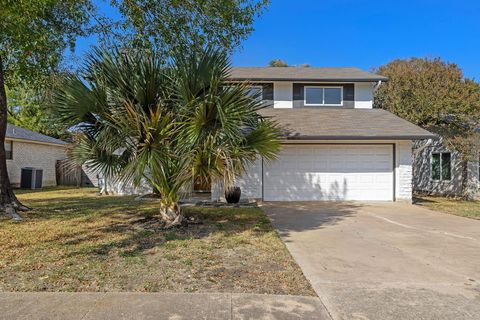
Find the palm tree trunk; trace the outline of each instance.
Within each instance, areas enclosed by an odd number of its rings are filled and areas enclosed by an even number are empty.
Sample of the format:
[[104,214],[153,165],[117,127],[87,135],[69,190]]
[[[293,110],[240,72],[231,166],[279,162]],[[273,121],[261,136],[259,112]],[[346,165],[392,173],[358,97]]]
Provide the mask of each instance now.
[[30,209],[20,203],[13,192],[9,179],[7,170],[5,146],[5,140],[7,125],[7,102],[4,77],[4,73],[2,57],[0,55],[0,210],[10,217],[17,220],[21,220],[21,217],[17,214],[16,210],[25,211]]
[[176,202],[171,202],[161,201],[160,204],[160,208],[159,212],[160,214],[161,220],[165,222],[165,228],[170,228],[181,224],[183,220],[184,217],[180,207],[178,203]]

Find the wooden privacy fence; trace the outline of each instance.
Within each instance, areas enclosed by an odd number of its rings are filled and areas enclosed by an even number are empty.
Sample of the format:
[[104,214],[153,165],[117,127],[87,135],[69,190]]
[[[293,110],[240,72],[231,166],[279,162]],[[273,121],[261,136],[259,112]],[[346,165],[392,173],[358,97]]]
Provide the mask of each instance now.
[[62,186],[75,186],[80,187],[93,186],[92,182],[84,171],[81,166],[76,165],[72,165],[68,160],[57,160],[56,165],[56,177],[57,185]]

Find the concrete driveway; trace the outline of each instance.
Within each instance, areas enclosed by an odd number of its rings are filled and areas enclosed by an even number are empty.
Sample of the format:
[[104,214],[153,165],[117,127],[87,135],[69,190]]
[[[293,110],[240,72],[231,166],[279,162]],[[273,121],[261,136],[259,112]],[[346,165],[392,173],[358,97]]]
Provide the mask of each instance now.
[[282,203],[264,203],[263,208],[272,220],[290,251],[308,278],[333,319],[480,319],[480,221],[435,212],[413,205],[398,203],[317,203],[311,202]]

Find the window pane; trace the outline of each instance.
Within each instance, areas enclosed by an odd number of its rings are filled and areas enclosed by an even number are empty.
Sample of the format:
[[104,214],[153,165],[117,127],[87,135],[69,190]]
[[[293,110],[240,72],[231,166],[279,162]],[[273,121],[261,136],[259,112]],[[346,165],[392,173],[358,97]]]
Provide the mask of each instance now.
[[449,153],[442,153],[442,168],[441,172],[442,176],[442,180],[450,180],[451,178],[451,154]]
[[440,180],[440,154],[436,153],[437,154],[432,154],[431,169],[432,175],[432,179],[436,180]]
[[251,87],[246,90],[246,95],[250,97],[255,98],[259,101],[261,101],[263,100],[262,93],[262,87],[260,87],[254,86],[256,87]]
[[4,144],[6,155],[6,159],[12,159],[12,142],[10,141],[5,141]]
[[339,88],[325,88],[324,90],[325,100],[325,104],[341,104],[342,100],[341,93],[342,90]]
[[323,104],[323,88],[306,88],[305,91],[305,103],[308,104]]

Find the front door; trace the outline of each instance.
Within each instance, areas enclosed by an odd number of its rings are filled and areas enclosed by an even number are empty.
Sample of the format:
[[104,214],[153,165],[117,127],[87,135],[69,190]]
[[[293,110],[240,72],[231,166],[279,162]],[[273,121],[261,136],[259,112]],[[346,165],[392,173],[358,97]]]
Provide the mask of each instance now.
[[194,180],[194,192],[211,192],[211,183],[210,179],[204,180],[206,179],[201,179],[197,177]]

